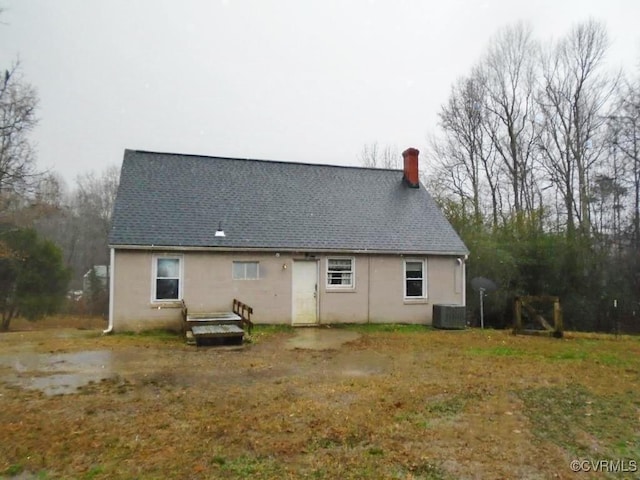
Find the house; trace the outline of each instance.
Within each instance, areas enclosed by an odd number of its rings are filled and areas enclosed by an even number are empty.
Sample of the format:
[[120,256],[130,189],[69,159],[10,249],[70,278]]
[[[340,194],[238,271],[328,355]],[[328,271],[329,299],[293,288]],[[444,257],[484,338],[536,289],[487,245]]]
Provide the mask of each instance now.
[[108,266],[104,265],[93,265],[83,276],[83,291],[85,295],[91,295],[93,287],[106,291],[109,273],[108,272]]
[[418,150],[410,148],[404,152],[404,170],[393,170],[173,154],[131,150],[125,151],[110,235],[110,311],[108,331],[137,331],[154,328],[180,328],[182,301],[194,312],[229,311],[234,297],[253,307],[254,323],[304,325],[379,322],[431,324],[433,304],[465,305],[465,261],[468,250],[418,179]]
[[108,288],[109,282],[109,266],[103,265],[94,265],[83,275],[83,291],[82,295],[84,312],[93,315],[107,315],[109,307],[109,292]]

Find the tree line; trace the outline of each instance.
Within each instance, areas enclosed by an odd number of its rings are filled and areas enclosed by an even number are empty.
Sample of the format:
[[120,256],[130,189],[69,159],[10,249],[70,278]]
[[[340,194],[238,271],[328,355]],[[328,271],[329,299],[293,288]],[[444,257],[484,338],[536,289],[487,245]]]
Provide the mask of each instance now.
[[[506,27],[495,34],[481,59],[451,87],[449,98],[440,109],[438,131],[430,138],[429,163],[433,168],[426,183],[471,250],[467,276],[489,276],[500,284],[500,290],[487,299],[494,325],[503,326],[510,322],[513,295],[560,295],[570,328],[605,330],[619,328],[621,322],[633,329],[640,321],[640,75],[611,69],[607,66],[608,34],[602,23],[592,20],[575,25],[564,37],[544,43],[535,39],[531,28],[521,23]],[[476,297],[469,297],[470,308],[477,309]]]
[[[34,152],[29,136],[37,124],[38,95],[35,88],[24,79],[18,62],[1,74],[0,82],[0,330],[7,330],[12,319],[19,315],[32,319],[56,312],[65,307],[91,314],[106,314],[108,302],[106,286],[97,276],[93,266],[108,265],[107,237],[110,226],[110,218],[119,178],[119,169],[113,165],[98,173],[89,173],[78,176],[74,188],[68,189],[63,179],[54,172],[42,172],[37,169]],[[69,296],[69,289],[77,291],[84,289],[84,298]]]

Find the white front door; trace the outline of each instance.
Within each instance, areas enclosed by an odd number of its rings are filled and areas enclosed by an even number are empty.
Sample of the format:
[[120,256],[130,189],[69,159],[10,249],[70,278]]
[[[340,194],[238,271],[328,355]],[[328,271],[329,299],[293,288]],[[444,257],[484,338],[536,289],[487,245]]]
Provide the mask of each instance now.
[[317,301],[318,293],[318,265],[317,261],[294,261],[292,275],[292,325],[313,325],[318,323]]

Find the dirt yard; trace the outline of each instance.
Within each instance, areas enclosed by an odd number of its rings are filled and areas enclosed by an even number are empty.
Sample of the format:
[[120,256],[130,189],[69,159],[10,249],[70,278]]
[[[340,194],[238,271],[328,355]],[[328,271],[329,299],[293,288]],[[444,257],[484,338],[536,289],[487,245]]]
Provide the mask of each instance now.
[[[74,322],[54,321],[27,332],[25,324],[15,324],[16,331],[0,334],[0,477],[27,479],[175,478],[180,479],[238,478],[383,479],[511,479],[638,478],[636,462],[640,468],[640,338],[569,334],[564,339],[512,336],[509,332],[485,330],[441,331],[418,327],[356,327],[315,330],[257,327],[250,344],[240,350],[186,346],[181,338],[166,334],[102,336],[98,319],[86,329],[71,328]],[[571,461],[577,459],[582,473],[573,473]]]

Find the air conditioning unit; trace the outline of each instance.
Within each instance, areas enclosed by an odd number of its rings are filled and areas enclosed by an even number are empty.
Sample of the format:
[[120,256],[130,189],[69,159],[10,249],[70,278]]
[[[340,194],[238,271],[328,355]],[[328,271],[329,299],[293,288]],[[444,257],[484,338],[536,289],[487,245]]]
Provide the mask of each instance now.
[[466,329],[466,310],[465,306],[457,305],[453,305],[435,304],[433,307],[433,315],[432,326],[436,328],[445,329]]

